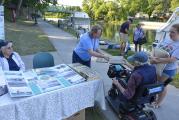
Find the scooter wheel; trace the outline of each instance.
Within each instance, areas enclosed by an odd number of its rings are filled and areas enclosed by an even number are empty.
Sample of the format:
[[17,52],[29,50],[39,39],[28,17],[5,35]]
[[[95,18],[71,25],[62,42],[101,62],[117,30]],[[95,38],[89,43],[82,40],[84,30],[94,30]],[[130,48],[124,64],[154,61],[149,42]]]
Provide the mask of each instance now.
[[149,119],[147,120],[157,120],[157,118],[155,114],[152,110],[145,111],[147,112],[147,115]]
[[121,120],[136,120],[134,119],[130,116],[128,115],[126,115],[122,117]]

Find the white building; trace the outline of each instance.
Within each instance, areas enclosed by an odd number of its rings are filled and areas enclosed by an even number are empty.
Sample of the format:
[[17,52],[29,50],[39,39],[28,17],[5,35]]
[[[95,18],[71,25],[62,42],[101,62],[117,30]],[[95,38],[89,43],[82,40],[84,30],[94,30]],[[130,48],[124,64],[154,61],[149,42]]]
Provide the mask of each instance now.
[[74,29],[77,29],[81,27],[82,28],[84,28],[90,30],[90,18],[87,13],[83,12],[73,12],[71,16],[70,17],[69,21],[71,25]]

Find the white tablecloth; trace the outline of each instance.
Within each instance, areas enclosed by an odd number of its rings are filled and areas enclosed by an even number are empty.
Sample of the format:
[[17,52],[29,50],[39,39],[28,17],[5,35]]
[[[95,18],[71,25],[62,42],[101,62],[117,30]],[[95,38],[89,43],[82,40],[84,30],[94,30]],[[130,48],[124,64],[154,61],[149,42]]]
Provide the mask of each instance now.
[[92,80],[94,81],[90,81],[75,85],[65,88],[53,91],[38,95],[30,97],[20,98],[10,98],[9,94],[4,95],[0,97],[0,120],[60,120],[68,117],[81,110],[85,108],[94,106],[95,101],[100,105],[101,109],[105,110],[106,109],[105,102],[104,92],[102,80]]

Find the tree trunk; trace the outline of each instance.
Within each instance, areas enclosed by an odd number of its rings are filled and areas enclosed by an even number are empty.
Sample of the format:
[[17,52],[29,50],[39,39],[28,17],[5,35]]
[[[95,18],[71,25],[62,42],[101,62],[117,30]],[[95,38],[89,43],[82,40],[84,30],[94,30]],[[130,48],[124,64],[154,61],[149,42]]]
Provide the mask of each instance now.
[[6,0],[2,0],[0,4],[3,5],[5,1]]
[[17,16],[21,15],[20,14],[20,11],[22,3],[23,0],[19,0],[17,10]]

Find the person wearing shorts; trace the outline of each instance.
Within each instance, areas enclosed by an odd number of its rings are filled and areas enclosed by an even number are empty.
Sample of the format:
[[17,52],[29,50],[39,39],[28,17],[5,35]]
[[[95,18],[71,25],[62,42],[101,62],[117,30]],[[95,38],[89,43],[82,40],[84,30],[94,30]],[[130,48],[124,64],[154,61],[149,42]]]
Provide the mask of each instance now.
[[[165,83],[167,83],[166,85],[170,82],[171,82],[171,79],[176,75],[178,64],[177,65],[177,60],[179,60],[179,24],[174,24],[170,29],[169,33],[170,39],[165,39],[160,43],[158,44],[160,45],[156,46],[166,51],[170,54],[170,57],[166,58],[162,58],[154,57],[151,58],[151,63],[157,64],[158,63],[166,64],[166,66],[163,71],[161,77],[160,75],[159,81],[161,81]],[[166,86],[164,90],[161,94],[160,93],[156,102],[156,107],[159,107],[161,104],[163,100],[166,95],[167,91]],[[168,81],[169,79],[170,81]]]
[[127,48],[129,40],[129,30],[130,24],[134,21],[131,19],[129,19],[121,25],[119,33],[120,35],[120,41],[121,39],[120,46],[120,54],[123,55],[124,55],[127,50]]

